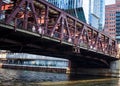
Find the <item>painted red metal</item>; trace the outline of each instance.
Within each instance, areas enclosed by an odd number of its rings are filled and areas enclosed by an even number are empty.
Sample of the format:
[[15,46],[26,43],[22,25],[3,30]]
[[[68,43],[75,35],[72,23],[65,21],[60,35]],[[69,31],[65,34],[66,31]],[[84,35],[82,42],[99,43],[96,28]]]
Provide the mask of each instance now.
[[[105,54],[111,55],[115,57],[117,53],[117,44],[116,40],[111,38],[107,35],[105,33],[101,32],[77,19],[61,10],[59,8],[55,7],[52,5],[43,0],[17,0],[15,1],[11,1],[10,4],[12,4],[8,11],[6,8],[5,11],[5,15],[7,15],[5,19],[5,23],[8,24],[13,24],[15,27],[16,28],[24,29],[38,33],[41,35],[43,35],[58,39],[61,42],[67,42],[71,44],[73,44],[74,52],[79,53],[80,53],[80,48],[84,48],[90,50],[96,51],[97,52],[101,52]],[[4,6],[8,4],[1,1],[0,2],[0,7],[1,9],[4,4]],[[0,10],[0,14],[3,11],[3,10]],[[17,3],[15,4],[12,3]]]

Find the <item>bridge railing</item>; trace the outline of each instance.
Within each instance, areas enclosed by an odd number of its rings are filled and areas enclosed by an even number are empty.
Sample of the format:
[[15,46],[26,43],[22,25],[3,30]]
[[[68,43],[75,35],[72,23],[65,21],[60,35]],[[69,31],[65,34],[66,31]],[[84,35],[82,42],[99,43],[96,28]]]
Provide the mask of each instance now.
[[117,54],[117,43],[115,39],[113,39],[109,36],[104,33],[99,31],[92,27],[87,24],[84,23],[79,20],[68,14],[56,7],[52,5],[44,0],[18,0],[12,1],[14,0],[8,0],[8,2],[4,2],[4,0],[1,0],[0,3],[0,22],[10,25],[13,25],[15,29],[22,29],[36,33],[37,33],[41,35],[50,37],[58,40],[61,42],[66,42],[72,44],[75,49],[76,54],[77,53],[80,53],[80,48],[84,48],[88,50],[91,50],[96,52],[105,54],[110,56],[114,56],[114,58]]

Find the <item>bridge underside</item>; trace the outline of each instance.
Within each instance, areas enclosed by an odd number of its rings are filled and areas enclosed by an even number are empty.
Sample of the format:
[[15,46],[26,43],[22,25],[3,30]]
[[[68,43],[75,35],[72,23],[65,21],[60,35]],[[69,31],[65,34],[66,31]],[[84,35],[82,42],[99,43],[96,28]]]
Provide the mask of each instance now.
[[69,47],[67,43],[60,41],[51,38],[46,36],[42,36],[36,33],[32,33],[28,31],[20,29],[16,29],[16,31],[15,32],[14,27],[6,25],[0,24],[0,49],[2,49],[9,50],[13,52],[23,53],[28,53],[41,55],[50,56],[56,56],[54,57],[69,59],[71,62],[71,66],[74,67],[83,67],[92,68],[90,67],[96,68],[100,67],[101,68],[105,68],[110,66],[110,62],[118,59],[105,55],[92,51],[87,50],[83,48],[80,49],[80,53],[75,53],[72,45],[69,44]]

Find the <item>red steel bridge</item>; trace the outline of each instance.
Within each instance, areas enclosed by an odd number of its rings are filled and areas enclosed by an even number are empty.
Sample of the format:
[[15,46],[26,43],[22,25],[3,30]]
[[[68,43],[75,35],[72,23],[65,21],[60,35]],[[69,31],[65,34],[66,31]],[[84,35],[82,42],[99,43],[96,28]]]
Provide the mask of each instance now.
[[111,61],[113,61],[119,59],[118,57],[117,59],[117,44],[116,40],[107,35],[103,32],[101,32],[87,24],[70,15],[58,8],[52,5],[44,0],[0,0],[0,49],[4,49],[9,50],[13,52],[15,52],[22,53],[20,52],[29,53],[43,55],[50,56],[54,56],[56,57],[69,59],[74,66],[89,67],[109,67]]

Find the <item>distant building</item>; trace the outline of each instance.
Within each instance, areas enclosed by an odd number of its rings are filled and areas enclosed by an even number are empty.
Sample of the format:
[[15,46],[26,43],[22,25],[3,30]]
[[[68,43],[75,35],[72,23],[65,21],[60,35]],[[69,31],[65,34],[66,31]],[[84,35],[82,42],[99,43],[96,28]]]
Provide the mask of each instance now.
[[111,4],[113,5],[106,5],[105,10],[105,27],[104,31],[107,32],[105,33],[109,35],[113,38],[115,38],[116,34],[116,4]]
[[[88,24],[96,28],[98,28],[99,15],[97,14],[99,14],[97,10],[95,10],[100,8],[96,7],[95,9],[95,3],[94,5],[95,1],[93,0],[88,0],[90,1],[85,0],[84,2],[83,0],[83,7],[85,14],[86,19]],[[86,9],[86,7],[87,7],[87,8]]]
[[120,0],[116,0],[116,3],[119,3],[120,1]]
[[105,10],[105,26],[104,30],[106,33],[107,34],[111,36],[111,37],[115,39],[116,37],[116,39],[120,39],[119,35],[120,37],[119,32],[119,24],[118,26],[119,22],[119,18],[120,6],[120,2],[117,2],[120,0],[116,0],[116,3],[111,5],[106,5]]
[[71,9],[78,8],[82,6],[82,0],[45,0],[47,1],[58,7],[62,9]]
[[57,7],[61,8],[62,9],[68,9],[68,0],[45,0],[51,3]]
[[105,1],[103,0],[84,0],[83,2],[83,6],[82,6],[84,10],[87,23],[96,28],[96,29],[103,30],[104,26],[105,16]]
[[116,38],[120,44],[120,11],[118,12],[116,12]]
[[[100,0],[100,8],[99,21],[98,20],[99,24],[98,30],[99,28],[99,30],[103,30],[104,29],[105,21],[105,0]],[[96,8],[96,10],[97,10],[97,9]]]

